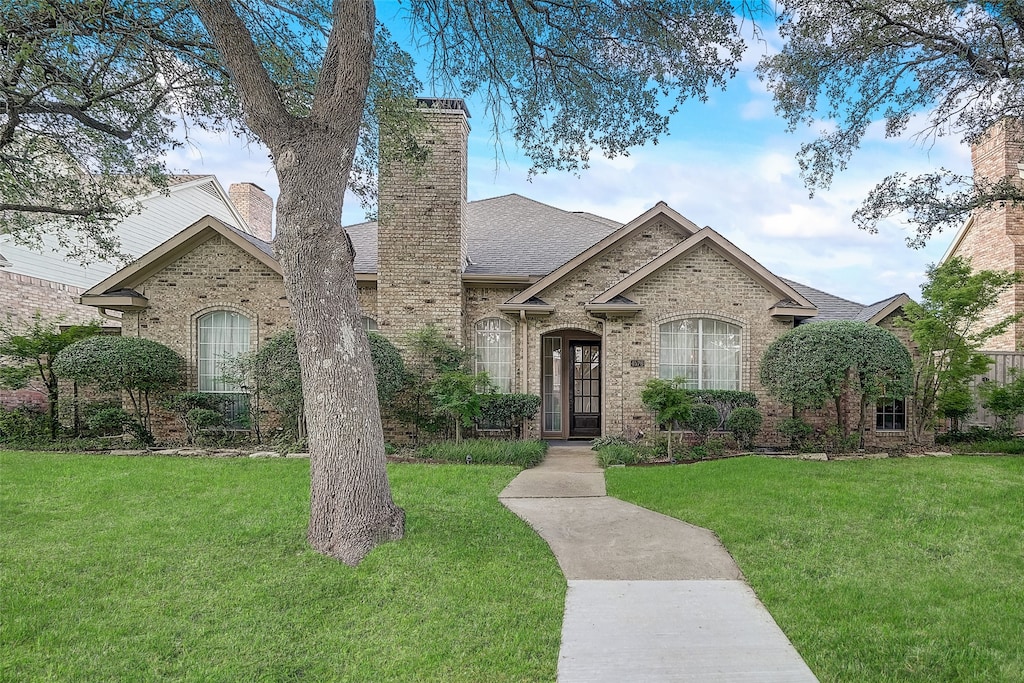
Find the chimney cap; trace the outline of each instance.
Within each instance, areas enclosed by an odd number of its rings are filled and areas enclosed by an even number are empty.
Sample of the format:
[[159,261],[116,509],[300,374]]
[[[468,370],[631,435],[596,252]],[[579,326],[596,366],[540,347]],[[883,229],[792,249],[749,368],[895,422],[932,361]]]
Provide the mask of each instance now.
[[415,99],[417,108],[440,110],[453,110],[463,112],[467,118],[471,117],[464,100],[460,98],[419,97]]

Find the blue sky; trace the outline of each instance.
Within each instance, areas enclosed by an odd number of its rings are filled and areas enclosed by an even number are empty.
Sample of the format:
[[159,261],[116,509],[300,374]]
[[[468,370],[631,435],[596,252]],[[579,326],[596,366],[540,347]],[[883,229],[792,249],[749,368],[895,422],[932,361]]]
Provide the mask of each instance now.
[[[625,223],[662,200],[699,225],[709,225],[777,274],[861,303],[870,303],[904,291],[916,299],[928,264],[939,260],[954,235],[938,234],[924,250],[912,250],[905,245],[908,228],[895,219],[883,225],[876,236],[854,228],[850,216],[875,183],[893,171],[923,172],[940,166],[969,173],[971,152],[956,139],[941,139],[924,146],[910,136],[885,140],[882,124],[874,125],[847,170],[837,175],[832,187],[809,198],[798,173],[795,155],[801,143],[814,138],[816,127],[791,133],[774,113],[771,96],[753,72],[758,59],[777,44],[769,33],[766,42],[750,42],[740,73],[721,91],[712,92],[708,103],[690,102],[673,118],[671,134],[659,142],[632,149],[628,157],[592,159],[591,167],[577,176],[552,172],[528,180],[529,163],[518,155],[511,137],[504,138],[503,159],[497,159],[494,139],[480,103],[470,100],[471,123],[468,194],[471,201],[515,192],[566,210],[587,210]],[[192,131],[190,144],[169,154],[173,170],[216,174],[225,187],[234,182],[254,181],[276,197],[277,183],[265,150],[256,146],[242,146],[236,138]],[[408,32],[394,2],[378,2],[378,14],[400,42]],[[346,201],[345,224],[363,221],[363,211],[356,200]],[[424,79],[426,95],[443,95]]]

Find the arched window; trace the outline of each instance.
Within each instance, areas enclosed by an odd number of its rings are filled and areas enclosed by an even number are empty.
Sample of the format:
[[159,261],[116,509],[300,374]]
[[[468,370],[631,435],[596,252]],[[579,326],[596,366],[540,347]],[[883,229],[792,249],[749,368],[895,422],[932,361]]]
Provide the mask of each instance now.
[[686,379],[685,386],[691,389],[717,389],[740,390],[740,327],[716,319],[692,318],[663,323],[659,328],[660,350],[659,377],[666,379],[681,377]]
[[376,320],[372,318],[364,315],[362,319],[364,330],[368,332],[373,331],[378,331],[378,326]]
[[487,318],[475,323],[475,372],[485,371],[501,393],[511,393],[513,386],[513,356],[514,328],[512,324],[502,318]]
[[239,420],[247,415],[247,394],[235,379],[228,378],[229,362],[240,354],[250,350],[250,321],[248,317],[234,311],[220,310],[205,314],[198,319],[198,388],[199,392],[222,394],[224,399],[225,416],[229,423],[238,424]]

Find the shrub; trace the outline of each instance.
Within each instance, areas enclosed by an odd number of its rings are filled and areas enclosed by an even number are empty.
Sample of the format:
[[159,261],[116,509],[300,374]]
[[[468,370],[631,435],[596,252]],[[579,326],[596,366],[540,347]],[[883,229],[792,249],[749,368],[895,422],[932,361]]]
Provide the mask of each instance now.
[[130,434],[136,443],[146,446],[153,444],[152,434],[142,424],[138,419],[120,407],[108,407],[96,411],[87,418],[87,425],[91,431],[106,435],[116,435],[126,433]]
[[758,404],[758,399],[754,393],[745,391],[729,390],[688,390],[689,394],[696,403],[701,403],[713,406],[719,414],[719,422],[716,428],[720,429],[724,427],[732,411],[740,407],[755,408]]
[[716,429],[719,423],[719,412],[711,405],[698,403],[691,406],[688,417],[684,422],[684,426],[693,431],[698,437],[701,444],[705,443],[711,432]]
[[743,447],[749,448],[753,445],[753,441],[759,432],[763,423],[763,417],[755,408],[743,406],[733,410],[726,421],[726,428],[736,437]]
[[513,439],[519,435],[523,420],[530,419],[535,416],[541,404],[541,397],[536,395],[515,393],[497,393],[483,396],[481,403],[481,423],[489,425],[493,425],[509,431],[509,437]]
[[726,441],[722,438],[709,438],[703,447],[706,451],[708,456],[719,457],[723,456],[726,451]]
[[597,459],[599,466],[606,468],[612,465],[631,465],[636,464],[642,461],[640,453],[634,448],[630,446],[619,444],[611,444],[599,449],[597,455]]
[[406,380],[406,371],[403,359],[397,347],[389,340],[377,332],[369,332],[368,336],[379,402],[384,405],[391,401],[404,385]]
[[17,441],[39,437],[49,434],[49,419],[43,409],[31,404],[26,404],[11,408],[0,406],[0,439],[7,441]]
[[706,446],[697,445],[689,450],[689,459],[696,460],[702,460],[709,456],[709,451]]
[[434,381],[430,388],[430,397],[434,404],[435,413],[448,415],[454,423],[457,444],[462,441],[462,428],[471,426],[481,417],[481,407],[484,395],[495,390],[486,372],[473,374],[462,371],[450,371],[444,373]]
[[814,430],[812,426],[801,418],[788,418],[780,423],[777,430],[780,435],[789,439],[791,447],[800,449],[809,437],[813,434]]
[[1018,374],[1015,369],[1011,369],[1012,379],[1003,385],[998,385],[993,382],[986,382],[981,384],[978,389],[982,405],[1000,419],[995,431],[1001,437],[1012,436],[1017,418],[1024,413],[1024,374]]
[[543,460],[548,448],[547,443],[539,440],[525,441],[506,441],[490,439],[467,439],[458,444],[451,442],[440,442],[423,446],[418,452],[418,456],[425,459],[467,464],[514,465],[526,468],[535,466]]
[[[216,395],[199,392],[181,392],[168,397],[161,403],[165,408],[175,413],[185,429],[189,443],[194,443],[200,431],[206,427],[224,424],[223,416],[219,410],[220,400]],[[216,419],[204,413],[214,413],[220,419]],[[197,412],[193,415],[193,411],[206,411],[203,413]]]

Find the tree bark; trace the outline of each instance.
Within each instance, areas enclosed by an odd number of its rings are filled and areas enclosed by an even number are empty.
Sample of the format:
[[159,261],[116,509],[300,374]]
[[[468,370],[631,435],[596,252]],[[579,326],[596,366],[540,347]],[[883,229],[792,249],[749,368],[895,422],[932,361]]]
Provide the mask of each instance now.
[[193,0],[238,88],[249,125],[272,152],[280,185],[274,248],[282,270],[298,347],[310,460],[311,507],[307,538],[315,550],[353,566],[379,543],[403,537],[405,513],[393,503],[387,476],[382,426],[370,351],[357,298],[352,246],[341,226],[343,198],[354,156],[373,61],[374,11],[371,0],[335,0],[333,24],[309,116],[301,117],[288,113],[264,68],[249,33],[226,1]]

